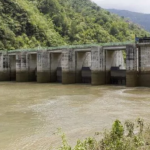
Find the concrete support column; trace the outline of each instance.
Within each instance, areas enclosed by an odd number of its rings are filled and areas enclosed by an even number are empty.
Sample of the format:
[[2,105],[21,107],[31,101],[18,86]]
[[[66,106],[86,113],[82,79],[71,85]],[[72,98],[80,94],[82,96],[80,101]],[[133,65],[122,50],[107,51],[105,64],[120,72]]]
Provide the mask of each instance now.
[[9,81],[10,80],[10,76],[9,63],[9,59],[7,53],[8,52],[4,52],[0,53],[0,81]]
[[62,83],[65,84],[71,84],[75,83],[75,54],[74,50],[70,49],[66,49],[62,51],[62,60],[61,64],[62,68]]
[[127,45],[126,50],[127,55],[126,66],[126,86],[129,87],[136,87],[138,84],[138,78],[137,63],[137,49],[135,45]]
[[50,82],[50,62],[49,53],[46,51],[38,51],[37,54],[37,82],[40,83],[45,83]]
[[138,47],[139,55],[139,78],[138,77],[139,81],[139,86],[141,86],[150,87],[150,45],[142,45]]
[[91,52],[92,54],[92,61],[91,70],[92,72],[91,77],[92,81],[92,85],[104,85],[105,83],[105,62],[104,49],[103,51],[102,47],[93,47]]
[[19,52],[21,53],[17,53],[16,56],[16,81],[19,82],[28,82],[29,81],[28,74],[28,59],[27,52]]

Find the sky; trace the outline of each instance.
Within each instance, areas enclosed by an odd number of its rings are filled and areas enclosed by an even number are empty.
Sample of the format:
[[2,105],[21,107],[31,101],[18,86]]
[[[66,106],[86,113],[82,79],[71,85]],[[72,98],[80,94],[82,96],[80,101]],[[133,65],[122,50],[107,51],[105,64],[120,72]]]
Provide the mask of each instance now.
[[150,0],[91,0],[93,1],[103,8],[108,8],[106,9],[111,8],[116,9],[127,10],[135,12],[145,13],[150,14]]

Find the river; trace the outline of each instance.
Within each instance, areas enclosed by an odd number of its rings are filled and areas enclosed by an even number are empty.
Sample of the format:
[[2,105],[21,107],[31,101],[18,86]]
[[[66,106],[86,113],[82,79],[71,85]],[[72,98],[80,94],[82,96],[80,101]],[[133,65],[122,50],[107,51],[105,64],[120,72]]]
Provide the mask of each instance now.
[[1,82],[0,85],[0,150],[41,150],[56,149],[61,143],[60,136],[54,134],[57,130],[57,128],[61,128],[62,131],[65,132],[69,142],[74,145],[77,139],[83,139],[89,136],[94,136],[94,132],[102,131],[106,128],[110,128],[114,120],[119,119],[122,121],[129,120],[134,120],[138,118],[143,118],[146,122],[150,122],[150,88],[128,88],[121,86],[96,86],[75,84],[75,85],[47,84],[27,83],[5,82]]

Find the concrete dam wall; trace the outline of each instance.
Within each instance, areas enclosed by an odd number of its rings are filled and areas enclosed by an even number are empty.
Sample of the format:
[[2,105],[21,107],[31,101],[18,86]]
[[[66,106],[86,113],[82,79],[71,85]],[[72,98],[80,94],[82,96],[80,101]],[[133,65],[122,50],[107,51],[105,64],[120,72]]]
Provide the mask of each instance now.
[[[56,49],[36,50],[28,50],[2,51],[0,53],[0,81],[9,81],[26,82],[30,82],[35,81],[39,83],[51,83],[58,82],[64,84],[86,83],[90,83],[93,85],[118,84],[117,83],[125,85],[129,87],[142,86],[150,86],[150,43],[138,43],[140,44],[135,44],[98,46],[92,46],[73,48],[60,48]],[[114,70],[115,66],[118,70]]]

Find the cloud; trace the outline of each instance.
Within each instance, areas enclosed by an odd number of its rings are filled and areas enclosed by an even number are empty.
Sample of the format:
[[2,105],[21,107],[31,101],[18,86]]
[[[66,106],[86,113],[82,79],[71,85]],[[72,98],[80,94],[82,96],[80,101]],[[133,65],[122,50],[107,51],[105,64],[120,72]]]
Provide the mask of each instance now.
[[128,10],[136,12],[149,13],[150,15],[150,0],[91,0],[93,1],[103,8],[112,8],[119,9]]

